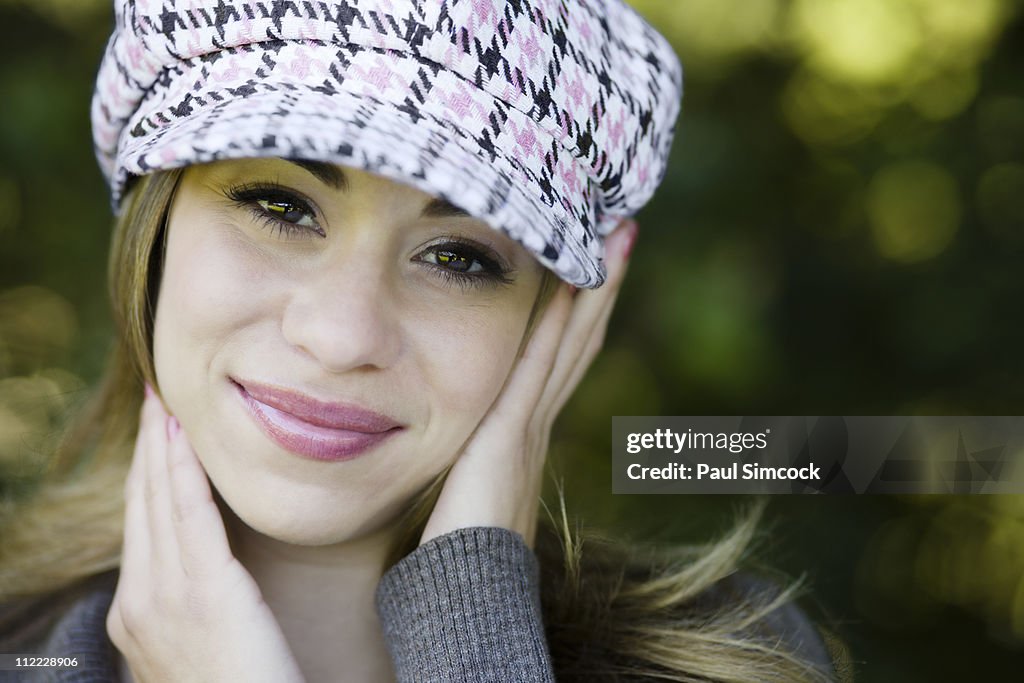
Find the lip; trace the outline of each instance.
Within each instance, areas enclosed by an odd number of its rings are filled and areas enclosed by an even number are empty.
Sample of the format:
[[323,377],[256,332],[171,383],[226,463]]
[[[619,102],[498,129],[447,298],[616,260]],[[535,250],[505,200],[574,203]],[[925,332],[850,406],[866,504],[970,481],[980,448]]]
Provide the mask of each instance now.
[[296,391],[232,378],[232,382],[248,411],[265,434],[287,451],[312,459],[326,461],[343,461],[358,457],[404,429],[403,425],[385,415],[351,404],[321,401]]

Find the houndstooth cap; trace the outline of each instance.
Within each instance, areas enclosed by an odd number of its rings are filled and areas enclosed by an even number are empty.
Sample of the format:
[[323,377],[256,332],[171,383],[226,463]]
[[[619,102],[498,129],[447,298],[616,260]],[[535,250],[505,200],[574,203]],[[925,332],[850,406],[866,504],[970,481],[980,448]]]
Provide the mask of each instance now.
[[104,55],[92,104],[92,120],[97,157],[111,187],[115,210],[131,177],[217,159],[270,156],[312,159],[356,167],[401,181],[449,201],[514,238],[564,280],[581,287],[598,287],[605,279],[603,239],[621,219],[641,209],[664,175],[681,97],[681,66],[666,40],[620,0],[116,0],[115,29]]

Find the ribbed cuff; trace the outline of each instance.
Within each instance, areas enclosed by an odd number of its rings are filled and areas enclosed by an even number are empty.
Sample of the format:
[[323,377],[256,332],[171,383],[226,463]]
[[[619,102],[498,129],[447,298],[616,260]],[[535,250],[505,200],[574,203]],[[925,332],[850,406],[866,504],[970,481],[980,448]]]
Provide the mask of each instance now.
[[376,592],[377,607],[400,683],[427,681],[434,682],[458,681],[548,683],[554,680],[541,614],[538,561],[520,534],[498,527],[468,527],[433,538],[402,559],[383,576]]

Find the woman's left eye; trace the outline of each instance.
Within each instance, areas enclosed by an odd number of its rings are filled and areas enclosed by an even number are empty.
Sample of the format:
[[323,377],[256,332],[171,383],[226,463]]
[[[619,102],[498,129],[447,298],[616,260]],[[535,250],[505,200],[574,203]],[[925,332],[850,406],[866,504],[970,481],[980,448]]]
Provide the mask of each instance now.
[[455,272],[462,273],[473,273],[486,271],[484,265],[474,256],[455,250],[447,248],[441,248],[425,253],[423,261],[447,268]]
[[509,267],[503,264],[500,258],[495,254],[491,254],[487,248],[458,241],[448,241],[428,248],[415,259],[434,267],[438,274],[448,282],[460,284],[506,284],[511,282]]

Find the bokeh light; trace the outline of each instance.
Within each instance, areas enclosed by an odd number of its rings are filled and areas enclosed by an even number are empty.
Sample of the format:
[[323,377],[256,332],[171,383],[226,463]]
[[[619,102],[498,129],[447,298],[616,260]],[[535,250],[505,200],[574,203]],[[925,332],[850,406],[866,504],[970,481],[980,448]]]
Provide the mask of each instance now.
[[685,2],[666,2],[662,0],[635,0],[631,3],[667,35],[671,37],[687,67],[703,75],[709,73],[718,74],[745,54],[769,48],[779,40],[779,27],[783,18],[784,4],[778,0],[689,0]]
[[84,382],[73,372],[65,368],[68,353],[78,341],[78,326],[74,309],[64,298],[49,289],[30,285],[0,292],[0,492],[7,486],[14,486],[40,472],[46,465],[46,457],[59,437],[61,426],[68,415],[72,400],[84,388]]
[[931,258],[942,252],[950,243],[956,233],[961,217],[961,204],[955,181],[945,169],[935,164],[917,161],[893,163],[878,171],[869,184],[866,201],[874,239],[879,252],[888,259],[908,263],[913,263]]
[[792,22],[795,40],[807,54],[807,64],[817,71],[832,75],[837,78],[866,85],[896,80],[907,72],[907,66],[920,48],[923,37],[910,3],[887,0],[797,0],[793,7]]

